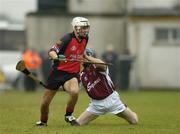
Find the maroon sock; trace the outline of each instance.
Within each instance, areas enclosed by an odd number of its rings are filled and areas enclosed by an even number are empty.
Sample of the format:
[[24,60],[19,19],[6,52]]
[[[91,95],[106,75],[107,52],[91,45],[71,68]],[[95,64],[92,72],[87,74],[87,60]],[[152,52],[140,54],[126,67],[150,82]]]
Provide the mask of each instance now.
[[65,116],[68,116],[72,115],[73,111],[74,111],[74,107],[66,107],[66,112]]
[[47,123],[48,117],[48,115],[41,115],[41,119],[40,117],[41,122]]

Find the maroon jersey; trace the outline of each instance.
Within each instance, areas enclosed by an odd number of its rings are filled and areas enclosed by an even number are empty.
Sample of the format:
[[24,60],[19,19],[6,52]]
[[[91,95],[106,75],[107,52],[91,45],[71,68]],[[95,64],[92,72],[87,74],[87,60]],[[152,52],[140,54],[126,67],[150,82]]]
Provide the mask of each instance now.
[[80,77],[82,83],[86,90],[86,91],[88,94],[92,99],[101,100],[105,98],[111,94],[112,94],[115,89],[111,79],[109,76],[109,72],[107,67],[106,71],[99,71],[96,67],[95,65],[90,65],[90,68],[88,69],[84,69],[81,74]]
[[[75,36],[74,33],[68,33],[70,34],[66,34],[61,40],[61,44],[57,44],[53,45],[50,51],[52,50],[56,52],[59,55],[66,55],[64,56],[68,59],[83,59],[84,51],[86,47],[88,41],[88,37],[81,40],[81,42],[78,41]],[[78,73],[80,70],[80,62],[71,62],[67,61],[69,62],[55,62],[53,66],[55,68],[58,70],[67,71],[65,72],[74,73]]]

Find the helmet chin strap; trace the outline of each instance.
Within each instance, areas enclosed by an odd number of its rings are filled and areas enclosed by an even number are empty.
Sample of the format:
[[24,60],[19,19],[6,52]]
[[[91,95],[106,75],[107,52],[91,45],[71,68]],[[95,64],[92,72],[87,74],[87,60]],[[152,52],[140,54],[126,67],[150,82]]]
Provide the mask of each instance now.
[[78,38],[81,39],[82,39],[87,37],[87,33],[85,37],[81,35],[78,34]]
[[87,34],[84,36],[80,35],[80,33],[77,33],[77,35],[79,39],[83,39],[87,37],[89,35]]
[[84,37],[80,35],[78,37],[79,39],[83,39]]

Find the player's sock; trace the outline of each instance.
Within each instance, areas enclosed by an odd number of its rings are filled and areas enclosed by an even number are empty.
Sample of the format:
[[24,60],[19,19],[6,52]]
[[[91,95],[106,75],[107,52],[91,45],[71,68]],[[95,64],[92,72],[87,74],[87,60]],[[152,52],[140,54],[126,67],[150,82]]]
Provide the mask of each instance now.
[[47,123],[48,117],[48,115],[41,115],[40,121],[44,123]]
[[71,107],[67,107],[66,109],[66,113],[65,116],[71,116],[74,110],[75,109]]

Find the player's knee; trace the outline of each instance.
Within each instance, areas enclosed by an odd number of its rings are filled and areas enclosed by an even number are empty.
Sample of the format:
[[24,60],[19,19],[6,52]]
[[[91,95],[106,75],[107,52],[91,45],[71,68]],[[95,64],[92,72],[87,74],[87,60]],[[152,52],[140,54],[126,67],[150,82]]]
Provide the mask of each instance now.
[[79,89],[77,88],[72,87],[70,90],[70,94],[74,95],[78,95],[79,93]]
[[130,124],[135,124],[133,125],[138,124],[138,117],[136,113],[133,113],[133,115],[130,121]]

